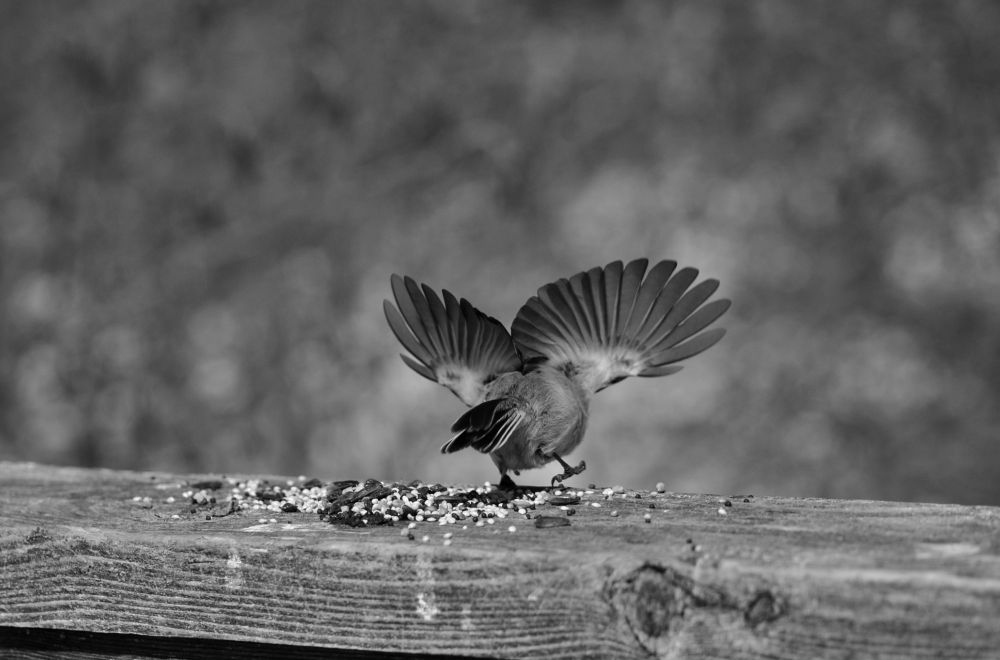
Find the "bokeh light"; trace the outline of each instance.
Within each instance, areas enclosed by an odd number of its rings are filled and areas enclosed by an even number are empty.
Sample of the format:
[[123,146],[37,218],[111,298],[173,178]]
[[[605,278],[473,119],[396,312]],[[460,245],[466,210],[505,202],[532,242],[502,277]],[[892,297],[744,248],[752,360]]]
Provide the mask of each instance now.
[[[1000,6],[987,1],[925,2],[300,2],[290,3],[106,0],[70,4],[39,0],[0,5],[0,459],[141,469],[281,473],[470,483],[497,478],[490,460],[470,452],[443,457],[437,451],[463,404],[406,368],[380,310],[394,271],[454,292],[507,323],[540,284],[616,259],[672,258],[722,280],[721,294],[733,299],[726,340],[670,378],[625,381],[595,398],[587,440],[572,458],[589,462],[583,481],[704,491],[1000,504]],[[545,470],[525,477],[546,484]]]

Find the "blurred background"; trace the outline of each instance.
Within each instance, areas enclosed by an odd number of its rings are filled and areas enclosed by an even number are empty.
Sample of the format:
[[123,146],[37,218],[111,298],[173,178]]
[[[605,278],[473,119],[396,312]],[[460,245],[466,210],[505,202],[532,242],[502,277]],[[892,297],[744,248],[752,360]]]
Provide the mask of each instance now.
[[[1000,504],[1000,6],[992,2],[385,2],[1,1],[0,18],[0,459],[157,470],[272,473],[472,483],[498,478],[489,458],[469,452],[444,458],[437,451],[463,404],[406,368],[381,312],[393,271],[454,291],[508,324],[526,298],[545,282],[620,258],[672,258],[722,280],[721,295],[734,299],[725,340],[668,379],[630,379],[595,398],[587,439],[571,458],[590,465],[576,481],[648,487],[662,480],[673,490]],[[525,473],[524,482],[547,484],[555,468]]]

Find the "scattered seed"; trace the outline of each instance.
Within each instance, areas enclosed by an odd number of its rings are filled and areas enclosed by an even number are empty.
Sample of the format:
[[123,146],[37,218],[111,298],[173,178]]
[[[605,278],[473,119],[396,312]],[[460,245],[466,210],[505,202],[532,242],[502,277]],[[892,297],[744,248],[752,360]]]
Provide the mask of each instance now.
[[617,510],[613,510],[610,512],[610,516],[613,517],[617,517],[619,516],[619,512]]
[[728,514],[727,510],[723,507],[720,507],[718,510],[718,514],[723,516],[728,515]]
[[513,525],[512,525],[508,527],[508,532],[513,533],[517,531],[515,526]]
[[[244,511],[258,513],[260,524],[276,524],[279,520],[275,514],[314,513],[327,522],[355,527],[400,524],[411,530],[419,523],[458,524],[464,529],[473,524],[480,526],[519,516],[532,521],[538,506],[548,503],[562,507],[580,503],[583,492],[564,487],[557,490],[516,491],[517,497],[512,492],[500,490],[488,483],[478,487],[453,487],[414,481],[407,483],[388,483],[373,479],[324,482],[303,476],[297,479],[274,482],[256,479],[240,480],[224,477],[217,481],[178,485],[179,497],[168,496],[167,503],[189,501],[191,513],[206,515],[204,508],[222,500],[229,514]],[[132,501],[153,504],[149,497],[135,496]]]
[[645,522],[647,523],[651,523],[652,515],[648,513],[645,513],[643,517]]
[[666,486],[664,482],[657,482],[655,486],[656,491],[659,493],[664,493],[666,490]]

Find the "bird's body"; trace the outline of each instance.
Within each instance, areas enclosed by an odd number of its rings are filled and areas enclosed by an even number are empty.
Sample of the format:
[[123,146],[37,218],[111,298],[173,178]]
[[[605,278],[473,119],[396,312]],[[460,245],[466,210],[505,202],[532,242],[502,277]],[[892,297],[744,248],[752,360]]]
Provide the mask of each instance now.
[[541,467],[552,460],[553,455],[567,455],[581,443],[585,432],[588,418],[590,396],[560,371],[546,365],[542,365],[526,374],[511,372],[502,375],[489,385],[486,400],[503,400],[511,414],[523,413],[524,419],[513,431],[507,442],[489,454],[501,473]]
[[490,455],[505,482],[511,483],[507,472],[540,467],[556,459],[565,469],[553,482],[583,471],[585,463],[572,468],[562,459],[581,443],[586,429],[591,395],[629,376],[665,376],[681,369],[673,364],[706,350],[723,336],[724,329],[703,330],[728,309],[729,300],[704,301],[719,287],[716,280],[706,280],[689,289],[698,272],[688,267],[675,272],[676,262],[661,261],[646,273],[647,260],[639,259],[624,265],[620,261],[545,285],[518,312],[509,335],[501,323],[444,290],[442,301],[430,287],[393,275],[392,286],[398,309],[385,300],[385,311],[391,329],[413,357],[402,355],[405,362],[418,373],[447,387],[471,408],[451,426],[455,435],[441,447],[448,454],[469,447]]

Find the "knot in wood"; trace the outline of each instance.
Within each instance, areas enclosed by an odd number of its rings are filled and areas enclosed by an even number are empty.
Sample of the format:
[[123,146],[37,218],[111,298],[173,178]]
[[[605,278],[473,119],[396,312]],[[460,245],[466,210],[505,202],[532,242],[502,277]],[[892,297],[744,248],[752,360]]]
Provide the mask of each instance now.
[[764,590],[757,593],[746,608],[744,616],[746,622],[752,629],[762,622],[772,621],[778,618],[782,613],[782,607],[769,590]]
[[614,582],[611,586],[611,601],[636,639],[645,650],[655,655],[666,641],[672,629],[677,627],[689,608],[704,605],[703,600],[693,594],[694,585],[691,579],[671,568],[649,564],[645,564],[625,577]]

